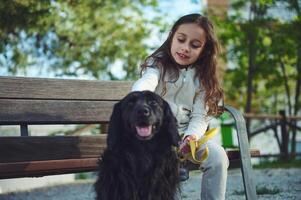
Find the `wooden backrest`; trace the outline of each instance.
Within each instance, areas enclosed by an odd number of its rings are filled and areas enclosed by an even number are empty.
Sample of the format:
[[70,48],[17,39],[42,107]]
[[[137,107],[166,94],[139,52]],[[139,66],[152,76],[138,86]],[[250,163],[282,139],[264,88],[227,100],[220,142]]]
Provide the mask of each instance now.
[[102,153],[106,147],[106,135],[88,136],[28,136],[27,126],[37,124],[43,125],[50,124],[104,124],[108,123],[114,104],[130,92],[132,82],[126,81],[97,81],[66,79],[15,77],[0,77],[0,125],[20,125],[21,129],[21,135],[26,137],[14,136],[4,137],[0,135],[0,178],[8,178],[32,176],[38,176],[89,171],[97,169],[97,163]]
[[91,124],[95,123],[108,122],[110,117],[113,105],[127,94],[130,90],[132,82],[127,81],[96,81],[82,80],[62,79],[40,78],[0,77],[0,125],[37,124]]

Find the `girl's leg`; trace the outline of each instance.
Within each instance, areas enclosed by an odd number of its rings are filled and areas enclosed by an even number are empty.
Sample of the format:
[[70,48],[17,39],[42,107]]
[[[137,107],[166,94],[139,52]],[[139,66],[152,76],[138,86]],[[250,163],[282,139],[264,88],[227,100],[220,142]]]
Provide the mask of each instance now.
[[[207,143],[207,144],[209,151],[209,155],[207,159],[201,164],[200,168],[203,172],[202,180],[201,199],[202,200],[224,200],[225,198],[226,187],[227,177],[227,170],[229,165],[229,161],[225,151],[221,146],[211,141]],[[197,157],[201,157],[203,151],[202,149],[197,152]]]

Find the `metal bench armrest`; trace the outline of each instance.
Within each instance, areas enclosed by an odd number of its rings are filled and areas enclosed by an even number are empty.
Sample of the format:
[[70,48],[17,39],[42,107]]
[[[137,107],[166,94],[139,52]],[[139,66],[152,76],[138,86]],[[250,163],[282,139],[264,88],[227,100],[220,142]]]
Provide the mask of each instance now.
[[231,106],[227,105],[225,105],[225,110],[231,114],[235,121],[235,125],[237,133],[239,149],[240,149],[241,163],[241,168],[246,198],[248,200],[257,200],[256,187],[253,181],[253,173],[252,169],[251,160],[249,149],[248,137],[246,128],[246,124],[242,114],[236,109]]

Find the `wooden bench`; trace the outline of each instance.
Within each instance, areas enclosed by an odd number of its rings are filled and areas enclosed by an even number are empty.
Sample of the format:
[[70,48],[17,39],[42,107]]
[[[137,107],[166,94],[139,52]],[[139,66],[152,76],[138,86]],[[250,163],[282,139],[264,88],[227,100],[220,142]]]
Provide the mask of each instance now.
[[[19,125],[21,136],[4,136],[0,137],[0,179],[24,177],[36,177],[48,175],[95,171],[100,156],[106,147],[106,139],[107,125],[114,104],[126,95],[130,90],[132,82],[126,81],[97,81],[62,79],[38,78],[10,77],[0,77],[0,125]],[[256,199],[256,193],[252,175],[252,168],[250,160],[250,155],[259,155],[259,150],[249,151],[249,147],[246,129],[244,120],[241,114],[231,106],[225,106],[225,108],[233,117],[235,121],[240,150],[228,150],[227,153],[231,164],[240,161],[245,191],[247,199]],[[28,126],[31,125],[47,125],[50,124],[101,124],[101,134],[92,136],[30,136]],[[190,164],[190,170],[196,167]]]

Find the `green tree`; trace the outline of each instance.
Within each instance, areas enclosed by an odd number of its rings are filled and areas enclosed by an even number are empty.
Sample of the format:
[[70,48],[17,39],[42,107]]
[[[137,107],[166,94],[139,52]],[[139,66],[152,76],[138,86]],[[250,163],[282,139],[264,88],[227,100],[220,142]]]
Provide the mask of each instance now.
[[[301,19],[300,12],[301,0],[295,0],[286,1],[280,0],[263,0],[257,1],[253,0],[243,1],[241,0],[231,1],[231,12],[223,19],[218,18],[215,21],[218,27],[218,33],[221,41],[226,50],[223,57],[230,63],[224,78],[224,83],[227,99],[227,103],[233,104],[233,102],[238,106],[244,106],[244,112],[277,114],[279,110],[285,110],[291,115],[297,115],[300,110],[300,74],[301,70],[300,63],[301,29],[300,31]],[[296,130],[293,130],[292,148],[294,152],[295,144]],[[280,144],[284,146],[287,148],[288,144]]]
[[[286,11],[284,7],[279,8],[278,2],[283,2],[279,0],[243,1],[234,1],[231,5],[231,13],[222,20],[219,18],[215,20],[217,26],[219,39],[226,50],[223,56],[228,62],[228,67],[224,83],[228,100],[230,104],[236,101],[238,105],[243,105],[245,112],[264,112],[275,113],[280,109],[287,109],[288,101],[288,96],[291,96],[291,104],[300,103],[300,101],[293,101],[292,97],[299,96],[296,81],[298,79],[297,75],[298,63],[298,46],[300,42],[300,32],[298,28],[299,14],[286,4]],[[281,9],[281,14],[285,13],[288,15],[293,13],[293,16],[284,20],[276,13]],[[276,101],[277,107],[277,111],[271,104],[272,101]],[[273,100],[277,93],[281,96],[277,100]],[[241,98],[241,93],[247,94]],[[291,108],[297,112],[300,109]],[[281,62],[284,66],[285,70],[282,69]],[[289,90],[286,89],[286,83],[289,87]],[[288,82],[285,83],[286,78]]]
[[119,1],[91,0],[46,0],[42,1],[28,0],[2,0],[0,3],[0,38],[1,42],[0,47],[0,72],[5,70],[7,74],[26,74],[31,70],[37,70],[43,72],[50,72],[58,76],[64,75],[71,76],[87,75],[99,79],[116,79],[112,73],[110,67],[117,61],[121,61],[126,72],[126,79],[134,78],[136,69],[140,61],[146,56],[148,48],[144,41],[150,34],[151,25],[160,25],[156,18],[151,20],[144,17],[143,8],[154,9],[157,4],[155,0],[136,0],[132,1],[126,0]]

